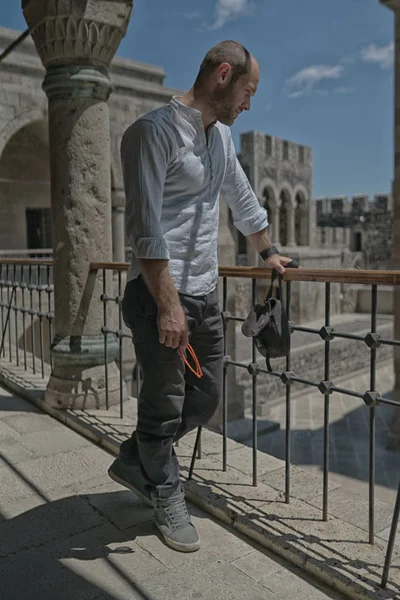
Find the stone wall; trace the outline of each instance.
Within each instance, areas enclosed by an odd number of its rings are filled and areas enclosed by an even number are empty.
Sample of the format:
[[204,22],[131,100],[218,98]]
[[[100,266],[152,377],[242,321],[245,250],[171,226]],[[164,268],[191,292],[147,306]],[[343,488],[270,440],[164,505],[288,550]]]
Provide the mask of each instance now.
[[314,213],[311,209],[312,187],[312,148],[253,131],[241,134],[241,145],[239,159],[261,204],[268,208],[271,233],[274,242],[281,244],[307,246],[313,246]]
[[240,159],[252,182],[254,188],[259,195],[263,193],[262,182],[269,179],[279,187],[283,184],[288,184],[293,188],[298,184],[302,184],[309,194],[311,193],[312,175],[312,149],[308,147],[257,132],[242,133],[240,138],[241,142]]
[[341,247],[353,253],[354,257],[354,266],[367,269],[392,269],[393,229],[393,200],[391,194],[381,194],[376,196],[371,200],[368,196],[362,195],[353,197],[351,203],[347,197],[331,198],[322,198],[315,200],[317,220],[316,235],[317,244],[320,248]]

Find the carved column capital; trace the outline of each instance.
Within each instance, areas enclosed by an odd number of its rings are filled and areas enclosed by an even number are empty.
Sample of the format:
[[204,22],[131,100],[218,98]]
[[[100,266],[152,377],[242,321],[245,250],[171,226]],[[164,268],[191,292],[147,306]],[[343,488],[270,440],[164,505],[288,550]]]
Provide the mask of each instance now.
[[107,101],[113,88],[106,69],[104,68],[81,65],[70,65],[60,66],[52,66],[48,68],[43,82],[42,87],[49,99],[63,99],[80,97],[82,98],[89,97],[104,101]]
[[82,63],[107,69],[127,29],[134,0],[23,0],[22,5],[24,16],[32,32],[32,36],[43,64],[46,68],[51,66]]

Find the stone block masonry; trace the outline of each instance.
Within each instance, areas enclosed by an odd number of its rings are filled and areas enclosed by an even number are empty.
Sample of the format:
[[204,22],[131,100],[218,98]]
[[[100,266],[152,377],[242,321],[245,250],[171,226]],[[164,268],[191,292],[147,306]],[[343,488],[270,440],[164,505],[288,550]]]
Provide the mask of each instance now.
[[321,248],[340,247],[353,253],[355,261],[353,267],[357,266],[367,269],[393,269],[392,255],[393,245],[393,199],[392,194],[376,194],[372,200],[367,196],[354,196],[351,202],[348,197],[320,198],[315,200],[316,218],[317,229],[316,236],[317,245]]

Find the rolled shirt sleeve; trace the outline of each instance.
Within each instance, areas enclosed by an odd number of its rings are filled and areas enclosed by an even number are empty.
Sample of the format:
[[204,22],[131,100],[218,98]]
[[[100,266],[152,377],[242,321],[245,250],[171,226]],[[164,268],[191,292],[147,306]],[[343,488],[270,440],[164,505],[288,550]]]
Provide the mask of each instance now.
[[268,226],[268,217],[266,209],[261,207],[257,198],[241,166],[236,154],[232,138],[229,131],[228,147],[227,150],[227,166],[224,180],[221,191],[223,196],[232,212],[234,225],[243,235],[247,236],[258,232],[264,229]]
[[164,238],[161,226],[161,220],[163,197],[163,192],[170,152],[167,141],[161,129],[152,121],[144,119],[140,119],[127,129],[122,139],[121,146],[121,156],[126,202],[126,228],[128,241],[137,258],[152,259],[170,259],[167,242]]

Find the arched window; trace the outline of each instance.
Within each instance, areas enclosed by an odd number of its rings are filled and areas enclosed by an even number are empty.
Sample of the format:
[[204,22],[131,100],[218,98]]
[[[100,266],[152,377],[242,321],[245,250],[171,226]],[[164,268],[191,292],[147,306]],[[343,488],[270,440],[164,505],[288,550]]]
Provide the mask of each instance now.
[[284,190],[281,192],[280,199],[281,202],[279,220],[279,235],[280,245],[286,246],[288,242],[288,215],[289,211],[288,209],[288,205],[290,201],[290,197],[288,192]]

